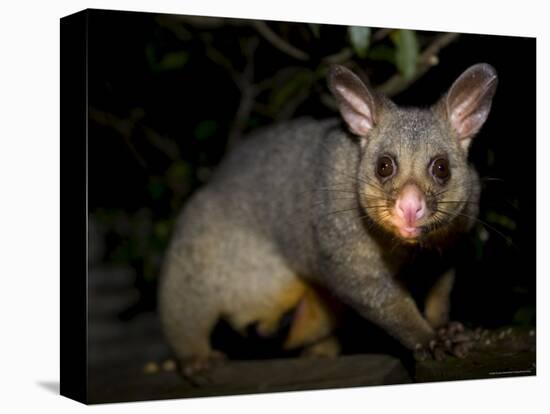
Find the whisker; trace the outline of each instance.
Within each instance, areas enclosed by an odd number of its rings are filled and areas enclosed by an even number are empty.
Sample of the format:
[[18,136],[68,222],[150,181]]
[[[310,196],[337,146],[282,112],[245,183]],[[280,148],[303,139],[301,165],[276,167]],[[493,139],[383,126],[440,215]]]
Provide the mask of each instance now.
[[[384,188],[377,184],[372,180],[368,177],[364,177],[357,175],[355,176],[343,171],[339,169],[334,166],[330,166],[329,168],[334,172],[352,180],[356,183],[362,183],[368,185],[381,192],[387,194]],[[324,150],[328,155],[329,150],[324,143],[320,143]]]
[[360,194],[366,197],[366,198],[377,199],[382,199],[386,201],[387,197],[379,197],[371,195],[355,189],[351,190],[334,188],[326,187],[322,188],[319,188],[311,190],[307,190],[300,194],[303,194],[309,192],[309,191],[314,192],[326,192],[345,193]]
[[[330,215],[354,210],[358,211],[359,209],[356,207],[352,207],[354,208],[350,208],[339,210],[333,211],[325,214],[323,217]],[[385,208],[387,206],[385,205],[368,205],[370,206],[365,206],[366,209]]]
[[516,248],[519,248],[512,242],[511,238],[510,238],[488,223],[474,216],[463,213],[457,212],[452,213],[450,212],[438,209],[439,210],[435,210],[444,214],[447,214],[452,216],[454,214],[475,220],[490,230],[494,231],[495,233],[501,237],[510,245]]
[[[321,188],[314,190],[311,190],[316,192],[335,193],[341,193],[357,195],[358,194],[362,195],[367,202],[377,201],[380,202],[388,202],[388,201],[392,202],[395,200],[384,197],[371,195],[353,190],[329,189],[331,188]],[[337,200],[340,198],[331,197],[331,200]],[[351,197],[350,195],[349,199],[357,199],[357,197]]]
[[353,206],[355,207],[350,208],[333,211],[326,213],[319,217],[321,219],[328,218],[326,217],[336,214],[338,214],[352,211],[356,211],[358,210],[357,206]]
[[387,194],[387,191],[380,185],[375,183],[375,181],[370,179],[370,178],[365,176],[363,177],[358,177],[358,180],[376,189],[385,194]]
[[452,203],[457,204],[461,203],[468,204],[478,204],[478,202],[466,200],[446,200],[444,201],[437,201],[438,204],[450,204]]
[[454,185],[447,187],[440,191],[433,194],[433,196],[437,198],[438,197],[450,191],[452,192],[453,191],[462,187],[463,186],[463,182],[461,181],[462,182],[458,182]]
[[[319,200],[311,203],[310,207],[316,207],[320,206],[325,205],[327,204],[326,200]],[[354,198],[335,198],[334,201],[341,201],[343,202],[348,201],[356,203],[353,205],[357,206],[356,199]]]
[[435,212],[437,213],[432,216],[432,222],[427,226],[429,231],[433,231],[447,224],[451,219],[447,219],[445,218],[449,216],[444,216],[441,214],[437,214],[442,212],[437,211]]
[[350,193],[356,194],[357,192],[358,191],[354,190],[336,189],[328,188],[318,188],[311,191],[318,191],[331,192]]
[[487,176],[485,177],[481,177],[480,180],[483,181],[489,182],[489,181],[506,182],[504,179],[496,177],[491,177]]

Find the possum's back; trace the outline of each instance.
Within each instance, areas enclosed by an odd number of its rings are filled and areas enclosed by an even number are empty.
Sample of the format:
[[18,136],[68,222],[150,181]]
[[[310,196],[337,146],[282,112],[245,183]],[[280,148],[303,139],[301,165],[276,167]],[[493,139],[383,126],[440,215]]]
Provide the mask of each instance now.
[[232,227],[238,226],[272,241],[294,264],[297,268],[307,270],[312,228],[308,223],[314,198],[314,191],[318,184],[324,150],[323,137],[339,123],[336,119],[318,121],[311,119],[299,119],[294,121],[276,125],[260,131],[248,137],[229,153],[219,166],[208,183],[194,195],[186,207],[178,225],[176,238],[195,238],[211,231],[223,238],[228,237],[223,231],[224,226],[230,222]]
[[250,136],[229,154],[219,167],[207,186],[225,200],[225,205],[229,208],[241,212],[261,225],[272,223],[283,226],[286,219],[293,219],[297,208],[307,205],[318,180],[323,154],[323,138],[331,128],[339,124],[337,120],[319,121],[311,119],[300,119],[295,121],[273,126]]

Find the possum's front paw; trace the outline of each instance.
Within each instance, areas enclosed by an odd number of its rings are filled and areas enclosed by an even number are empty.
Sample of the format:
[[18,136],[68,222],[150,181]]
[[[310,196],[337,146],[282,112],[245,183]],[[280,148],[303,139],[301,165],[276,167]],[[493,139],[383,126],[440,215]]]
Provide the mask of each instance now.
[[415,352],[415,358],[421,361],[431,357],[439,361],[443,360],[448,355],[464,358],[474,345],[474,336],[473,332],[466,331],[460,322],[450,322],[446,325],[437,329],[435,338],[430,341],[425,347],[418,347]]
[[207,385],[212,382],[211,373],[214,367],[223,362],[226,358],[225,354],[218,351],[212,351],[208,356],[193,356],[180,361],[180,371],[184,378],[196,386],[202,386]]

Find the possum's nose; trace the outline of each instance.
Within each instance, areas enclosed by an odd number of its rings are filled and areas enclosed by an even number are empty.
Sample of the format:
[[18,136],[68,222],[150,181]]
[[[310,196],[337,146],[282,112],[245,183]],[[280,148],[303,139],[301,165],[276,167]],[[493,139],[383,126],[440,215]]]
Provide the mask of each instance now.
[[415,184],[408,184],[402,189],[396,202],[396,211],[398,216],[404,220],[407,225],[413,227],[417,221],[424,217],[426,213],[426,202],[425,197],[421,190]]

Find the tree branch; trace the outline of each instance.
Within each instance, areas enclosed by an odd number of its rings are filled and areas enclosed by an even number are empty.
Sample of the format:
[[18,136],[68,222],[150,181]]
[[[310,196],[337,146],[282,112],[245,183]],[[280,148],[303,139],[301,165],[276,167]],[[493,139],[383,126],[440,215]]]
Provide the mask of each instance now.
[[382,40],[386,37],[393,31],[396,29],[385,28],[381,28],[383,29],[380,29],[375,32],[374,33],[372,37],[372,43],[377,42]]
[[273,31],[269,27],[265,22],[256,20],[252,24],[261,35],[269,42],[275,47],[284,53],[294,58],[302,61],[306,61],[310,59],[309,55],[305,52],[297,48],[286,41],[280,37]]
[[439,51],[448,45],[459,37],[459,33],[446,33],[436,37],[432,43],[422,52],[418,60],[415,75],[410,79],[405,79],[401,74],[397,73],[385,82],[376,88],[379,91],[390,97],[399,93],[406,89],[424,75],[429,69],[437,64],[439,60],[437,55]]
[[342,63],[348,60],[352,57],[354,53],[352,49],[348,47],[345,47],[340,51],[331,55],[328,55],[322,58],[322,61],[328,64],[335,64]]
[[102,126],[114,129],[117,133],[121,135],[133,156],[142,167],[146,168],[147,164],[145,160],[137,150],[132,141],[134,135],[137,128],[141,128],[143,135],[149,142],[154,147],[172,160],[176,160],[180,158],[180,153],[177,144],[172,140],[161,135],[149,127],[140,124],[144,114],[142,108],[136,108],[132,110],[129,118],[125,119],[121,118],[93,107],[90,107],[88,113],[91,120]]
[[234,120],[230,129],[226,146],[226,150],[232,148],[239,140],[249,118],[258,92],[254,82],[254,55],[259,43],[258,37],[249,38],[243,50],[246,59],[246,65],[241,76],[239,77],[238,84],[241,92],[241,96]]

